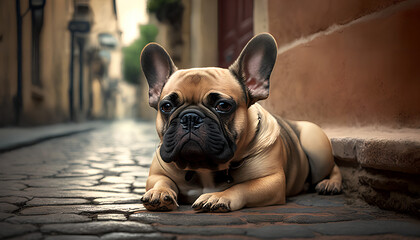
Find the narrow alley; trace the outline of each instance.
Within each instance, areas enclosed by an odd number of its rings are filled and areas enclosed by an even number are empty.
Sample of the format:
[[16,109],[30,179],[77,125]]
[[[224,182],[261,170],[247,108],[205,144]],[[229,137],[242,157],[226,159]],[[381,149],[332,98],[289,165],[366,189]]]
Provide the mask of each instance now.
[[[369,239],[420,239],[420,0],[352,1],[201,0],[0,0],[0,240],[219,239]],[[304,150],[308,145],[333,167],[328,141],[319,144],[320,131],[309,131],[311,138],[305,138],[301,127],[309,122],[320,126],[330,140],[334,160],[343,178],[335,167],[329,176],[337,186],[342,182],[342,194],[331,196],[318,195],[314,190],[287,198],[285,205],[251,208],[225,213],[197,213],[188,205],[181,205],[176,211],[160,212],[147,211],[142,202],[153,156],[160,143],[155,124],[156,118],[159,126],[171,126],[176,120],[188,130],[201,126],[201,118],[183,110],[202,109],[221,130],[212,132],[229,140],[217,146],[218,152],[200,150],[195,146],[212,146],[201,141],[175,148],[181,160],[191,159],[200,166],[204,160],[227,163],[223,175],[227,185],[246,182],[235,177],[236,182],[231,183],[233,170],[268,190],[285,189],[258,181],[264,177],[284,174],[301,179],[300,191],[309,168],[311,178],[329,167],[297,167],[291,166],[306,160],[304,151],[298,150],[300,162],[281,148],[282,144]],[[185,85],[180,76],[193,67],[199,77],[204,72],[216,80],[192,77]],[[279,128],[267,112],[276,116],[277,123],[287,120],[304,121],[287,130]],[[249,188],[238,187],[237,196],[276,200],[260,192],[250,197]],[[270,133],[273,140],[277,131],[291,132],[293,137],[270,141],[259,132]],[[177,187],[189,189],[192,170],[181,175]],[[213,192],[211,185],[204,173],[199,179],[203,192]],[[275,161],[263,162],[264,158],[285,160],[279,171],[274,170]],[[256,100],[266,111],[252,111]],[[293,187],[293,180],[275,181]],[[201,129],[198,134],[205,137],[213,135]],[[170,142],[182,143],[182,139],[169,138]],[[210,142],[221,142],[219,137],[209,138]],[[183,116],[196,120],[184,123]],[[243,175],[241,165],[249,166]],[[148,52],[146,45],[157,50]],[[267,167],[258,171],[259,164]],[[282,196],[280,190],[273,195]]]

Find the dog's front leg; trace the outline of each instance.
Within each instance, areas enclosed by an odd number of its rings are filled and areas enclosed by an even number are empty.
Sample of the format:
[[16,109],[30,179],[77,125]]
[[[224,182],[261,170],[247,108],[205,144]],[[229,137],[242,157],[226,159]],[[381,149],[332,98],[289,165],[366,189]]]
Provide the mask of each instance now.
[[152,211],[167,211],[176,209],[178,207],[177,200],[177,196],[179,191],[177,185],[173,181],[173,180],[166,175],[166,171],[162,167],[156,155],[155,155],[151,165],[150,170],[149,176],[146,183],[146,192],[141,199],[146,209]]
[[286,200],[286,187],[285,176],[283,172],[247,181],[233,186],[221,192],[207,193],[202,195],[196,200],[192,206],[197,211],[225,212],[239,210],[244,207],[263,206],[278,204],[285,204]]
[[178,207],[177,200],[177,194],[178,190],[176,186],[171,179],[164,175],[152,175],[148,177],[147,182],[146,189],[147,191],[141,199],[146,209],[150,211],[167,211],[176,209]]

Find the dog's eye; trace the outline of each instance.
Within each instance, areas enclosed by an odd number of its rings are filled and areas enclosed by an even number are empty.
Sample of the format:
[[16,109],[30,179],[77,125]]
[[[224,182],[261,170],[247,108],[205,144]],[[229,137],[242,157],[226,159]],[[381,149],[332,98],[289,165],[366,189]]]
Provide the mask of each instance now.
[[219,112],[225,113],[229,112],[232,108],[232,105],[229,103],[224,101],[220,101],[216,106],[216,110]]
[[174,106],[170,103],[165,103],[161,105],[161,111],[164,113],[170,113],[172,111],[173,107]]

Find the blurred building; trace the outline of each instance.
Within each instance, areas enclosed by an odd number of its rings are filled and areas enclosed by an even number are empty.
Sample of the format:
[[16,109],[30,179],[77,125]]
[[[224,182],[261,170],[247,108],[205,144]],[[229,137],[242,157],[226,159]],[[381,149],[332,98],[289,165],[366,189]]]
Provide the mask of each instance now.
[[120,33],[114,0],[71,0],[65,1],[43,0],[1,0],[0,5],[0,71],[0,126],[17,124],[22,125],[35,125],[69,121],[80,121],[90,118],[114,118],[116,114],[118,87],[121,80],[121,68]]

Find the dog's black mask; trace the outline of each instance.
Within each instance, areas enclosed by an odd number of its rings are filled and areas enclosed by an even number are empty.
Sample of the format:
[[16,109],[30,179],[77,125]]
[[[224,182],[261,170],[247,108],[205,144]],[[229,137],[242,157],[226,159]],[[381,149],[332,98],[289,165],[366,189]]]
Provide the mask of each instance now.
[[160,154],[163,160],[168,163],[173,162],[181,169],[196,169],[203,168],[213,170],[218,170],[218,165],[228,162],[233,156],[236,149],[236,145],[231,139],[221,125],[219,120],[211,117],[196,108],[187,108],[183,110],[172,119],[171,119],[163,136],[163,142],[160,149]]

